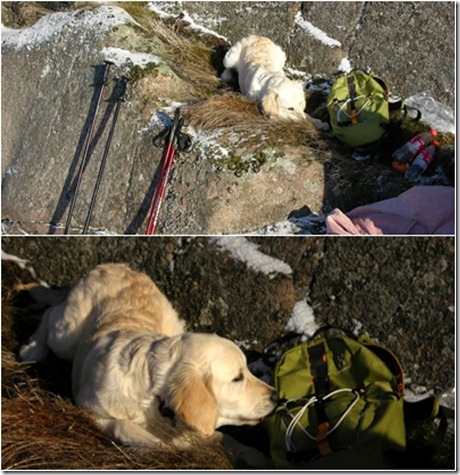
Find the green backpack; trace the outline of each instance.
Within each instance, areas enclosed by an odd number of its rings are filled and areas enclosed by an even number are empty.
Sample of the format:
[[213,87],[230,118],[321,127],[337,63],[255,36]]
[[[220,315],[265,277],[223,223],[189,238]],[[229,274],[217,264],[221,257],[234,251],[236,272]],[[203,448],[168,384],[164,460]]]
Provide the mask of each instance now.
[[353,70],[348,74],[337,78],[333,84],[327,99],[327,108],[329,115],[332,132],[336,138],[353,148],[363,146],[377,141],[383,137],[389,128],[390,124],[400,124],[405,116],[406,110],[404,103],[400,98],[394,100],[390,97],[389,88],[383,80],[361,70]]
[[[406,448],[406,439],[403,392],[404,388],[401,365],[394,354],[363,336],[357,338],[340,335],[316,338],[289,349],[281,358],[275,369],[273,382],[279,393],[280,401],[275,411],[264,420],[264,427],[269,437],[271,457],[276,468],[285,469],[316,468],[327,469],[381,469],[396,468],[389,454],[402,454]],[[433,398],[428,409],[429,417],[438,412],[438,401]]]

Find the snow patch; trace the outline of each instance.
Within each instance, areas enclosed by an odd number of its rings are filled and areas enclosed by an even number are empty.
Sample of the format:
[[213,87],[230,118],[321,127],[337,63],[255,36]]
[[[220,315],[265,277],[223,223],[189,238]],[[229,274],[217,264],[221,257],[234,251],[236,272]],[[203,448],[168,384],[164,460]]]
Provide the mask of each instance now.
[[299,80],[305,82],[309,81],[313,78],[312,77],[311,73],[308,73],[302,70],[297,69],[290,67],[285,67],[284,69],[287,75],[290,79]]
[[301,28],[307,32],[308,34],[327,46],[334,47],[340,47],[342,46],[340,42],[328,36],[325,32],[320,29],[316,27],[310,22],[304,19],[300,11],[295,15],[295,23]]
[[352,332],[357,336],[359,335],[361,331],[364,326],[361,322],[353,318],[352,317],[352,322],[354,325]]
[[228,39],[224,36],[199,24],[190,16],[188,12],[184,10],[182,13],[181,20],[186,22],[190,24],[189,25],[188,27],[196,31],[198,31],[206,35],[214,36],[218,38],[222,39],[228,42]]
[[455,410],[456,404],[456,388],[454,387],[445,392],[439,396],[440,403],[444,406],[445,406],[451,409]]
[[250,235],[280,236],[285,235],[292,235],[298,233],[299,229],[296,225],[287,220],[283,220],[285,221],[281,221],[267,225],[263,227],[248,233]]
[[11,176],[19,172],[19,167],[16,165],[10,167],[5,171],[5,175],[7,176]]
[[[169,106],[156,110],[152,116],[147,124],[138,131],[138,133],[143,133],[150,132],[155,129],[161,127],[166,128],[171,126],[173,122],[173,117],[176,109],[181,107],[185,104],[172,101],[168,99]],[[159,100],[163,100],[160,97]]]
[[291,275],[293,271],[289,265],[285,262],[267,255],[258,250],[259,246],[254,243],[249,241],[244,237],[237,236],[233,237],[226,236],[211,239],[223,250],[229,252],[234,259],[245,263],[250,268],[257,272],[260,272],[272,278],[278,274]]
[[[228,39],[215,31],[202,25],[207,21],[195,14],[192,16],[185,10],[181,10],[182,2],[149,2],[148,6],[149,10],[157,14],[162,19],[167,19],[174,18],[189,24],[186,27],[199,32],[205,35],[208,35],[216,37],[228,42]],[[227,19],[224,18],[218,19],[214,18],[209,22],[218,25]],[[179,7],[179,12],[177,9]]]
[[[1,254],[1,261],[8,261],[13,262],[21,269],[26,270],[30,273],[33,278],[37,279],[36,271],[35,270],[27,259],[24,259],[14,255],[6,253],[2,249]],[[40,279],[38,279],[39,283],[45,287],[49,287],[48,284]]]
[[9,254],[2,250],[1,253],[1,260],[4,261],[11,261],[15,263],[22,269],[26,269],[27,266],[29,262],[26,260],[13,255]]
[[[226,133],[222,130],[218,130],[209,132],[202,132],[198,133],[192,129],[191,135],[195,135],[194,140],[194,145],[195,149],[199,149],[201,153],[199,154],[200,158],[204,158],[206,159],[213,158],[214,160],[219,159],[224,159],[229,157],[229,151],[228,147],[222,146],[220,142],[221,137]],[[228,134],[227,137],[228,140]]]
[[315,321],[313,308],[303,299],[295,304],[290,318],[287,323],[285,327],[285,331],[287,332],[291,331],[311,337],[319,327]]
[[2,221],[1,226],[1,235],[24,235],[26,236],[30,234],[28,233],[22,229],[20,227],[18,223],[11,220],[6,219]]
[[137,24],[126,11],[118,7],[104,5],[94,10],[77,10],[70,13],[58,12],[45,16],[40,19],[31,27],[19,30],[2,27],[1,31],[2,41],[2,46],[9,47],[19,50],[25,48],[29,50],[36,48],[43,44],[53,40],[58,35],[62,34],[64,29],[71,31],[77,27],[87,30],[94,30],[103,33],[120,24],[132,23]]
[[177,2],[157,2],[153,1],[148,3],[148,9],[159,16],[162,19],[168,19],[177,17],[179,13],[177,10]]
[[40,77],[43,78],[47,76],[51,71],[51,68],[49,64],[46,64],[43,69]]
[[133,65],[137,65],[144,69],[150,64],[153,63],[157,66],[160,62],[160,59],[153,55],[146,53],[136,53],[126,50],[119,48],[110,47],[106,47],[101,50],[101,53],[106,61],[109,61],[113,63],[117,66],[122,66],[129,62]]
[[338,70],[347,73],[349,73],[352,69],[351,63],[347,57],[346,57],[342,59],[338,67]]
[[292,217],[287,220],[285,220],[269,224],[260,228],[250,231],[247,234],[251,236],[255,235],[274,236],[299,235],[322,235],[327,233],[326,222],[325,224],[326,215],[319,215],[315,213],[309,214],[311,215],[299,217]]
[[429,390],[424,386],[414,386],[411,388],[405,388],[404,393],[404,399],[410,402],[416,402],[428,398],[434,394],[434,390]]

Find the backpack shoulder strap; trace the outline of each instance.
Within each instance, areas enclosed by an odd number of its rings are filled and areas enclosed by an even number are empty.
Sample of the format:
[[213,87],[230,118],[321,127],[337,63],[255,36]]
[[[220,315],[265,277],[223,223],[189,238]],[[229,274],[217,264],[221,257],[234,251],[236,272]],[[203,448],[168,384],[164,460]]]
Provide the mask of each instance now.
[[354,75],[351,74],[347,76],[347,84],[349,95],[350,110],[351,110],[350,114],[350,118],[352,125],[354,125],[358,124],[357,115],[357,111],[355,103],[356,93],[355,83],[354,79]]
[[375,344],[371,339],[364,335],[362,335],[357,339],[366,346],[370,350],[380,358],[388,367],[395,377],[397,385],[396,391],[396,395],[398,399],[403,396],[404,388],[404,381],[403,370],[401,364],[399,360],[393,352],[387,348],[380,345]]
[[322,342],[315,345],[309,346],[307,350],[309,358],[312,378],[315,390],[315,395],[317,400],[314,406],[316,413],[318,429],[318,433],[316,436],[316,441],[321,455],[325,456],[330,455],[332,451],[327,438],[327,434],[330,426],[326,415],[324,403],[324,397],[328,394],[329,386],[327,359],[325,346]]

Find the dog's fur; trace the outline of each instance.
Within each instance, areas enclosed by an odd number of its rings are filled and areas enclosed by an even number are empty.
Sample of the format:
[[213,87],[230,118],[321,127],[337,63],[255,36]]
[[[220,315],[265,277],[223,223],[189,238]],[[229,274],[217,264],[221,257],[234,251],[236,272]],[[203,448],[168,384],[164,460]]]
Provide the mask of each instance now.
[[[23,361],[37,361],[46,358],[50,348],[57,356],[73,362],[72,379],[74,399],[78,406],[88,409],[97,422],[117,440],[130,445],[156,447],[167,446],[176,441],[171,434],[186,431],[212,439],[216,428],[225,425],[255,424],[272,411],[276,403],[276,390],[249,373],[244,355],[233,342],[213,334],[186,333],[184,324],[170,303],[148,276],[120,264],[106,264],[98,266],[81,279],[65,298],[62,293],[44,293],[52,306],[45,313],[38,329],[29,343],[21,348],[20,355]],[[164,416],[164,407],[169,409],[170,415]]]
[[232,78],[232,69],[236,69],[241,92],[249,99],[257,102],[264,114],[270,118],[275,118],[291,120],[300,120],[305,118],[306,99],[302,83],[288,79],[283,71],[286,60],[286,54],[281,48],[266,37],[251,35],[241,40],[229,49],[225,56],[223,61],[225,69],[221,76],[224,81]]

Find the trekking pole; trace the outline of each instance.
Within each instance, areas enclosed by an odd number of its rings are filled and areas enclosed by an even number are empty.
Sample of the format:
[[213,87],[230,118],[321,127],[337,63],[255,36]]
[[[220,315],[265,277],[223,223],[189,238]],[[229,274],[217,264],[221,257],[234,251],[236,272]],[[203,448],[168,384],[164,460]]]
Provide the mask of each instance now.
[[176,139],[176,133],[180,123],[180,110],[178,107],[175,112],[173,123],[169,131],[162,159],[162,165],[157,187],[152,202],[151,211],[147,227],[146,234],[149,235],[155,234],[160,208],[163,201],[168,177],[171,170],[174,157],[175,154],[174,143]]
[[123,103],[126,90],[126,85],[128,80],[125,76],[120,79],[120,91],[117,98],[117,102],[111,127],[105,146],[98,173],[93,191],[92,197],[85,222],[83,232],[83,234],[87,234],[93,211],[97,198],[99,189],[106,163],[109,150],[115,129],[121,105]]
[[77,176],[77,180],[73,192],[70,205],[64,232],[64,234],[68,234],[74,211],[76,200],[89,151],[95,127],[96,120],[105,88],[110,67],[113,63],[108,61],[104,61],[103,77],[95,108],[91,120],[91,124],[86,138],[84,150]]

